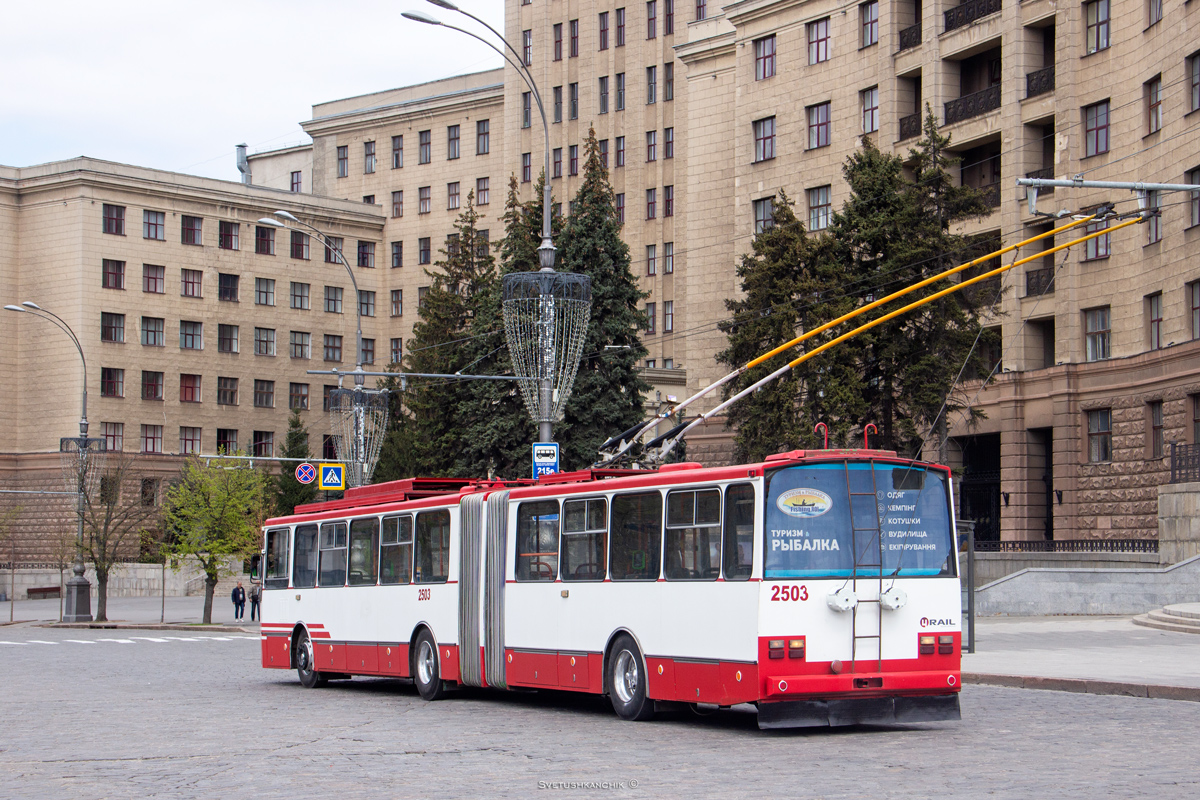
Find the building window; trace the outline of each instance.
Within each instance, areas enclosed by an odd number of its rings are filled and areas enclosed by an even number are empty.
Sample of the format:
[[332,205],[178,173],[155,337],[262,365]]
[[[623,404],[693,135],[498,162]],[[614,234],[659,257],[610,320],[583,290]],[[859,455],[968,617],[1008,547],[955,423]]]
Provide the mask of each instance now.
[[476,151],[476,155],[486,155],[490,153],[490,121],[486,119],[476,121],[477,136]]
[[669,333],[673,332],[674,322],[673,301],[664,301],[663,306],[663,329],[664,333]]
[[102,259],[102,288],[124,290],[125,268],[125,262],[108,259]]
[[665,5],[664,22],[664,35],[673,35],[674,0],[664,0]]
[[1093,0],[1084,4],[1086,24],[1086,53],[1091,54],[1109,47],[1109,29],[1110,7],[1109,0]]
[[877,43],[879,36],[878,22],[879,18],[879,5],[878,0],[872,0],[859,6],[862,32],[862,47],[866,47]]
[[1149,25],[1153,25],[1162,20],[1162,0],[1149,0],[1148,15],[1148,21]]
[[337,178],[343,178],[348,176],[348,146],[338,146],[336,151],[337,159]]
[[363,268],[371,269],[375,268],[375,242],[358,241],[357,246],[357,266]]
[[255,233],[255,250],[256,254],[269,255],[275,255],[275,229],[267,226],[256,226]]
[[808,64],[813,65],[827,61],[830,57],[830,20],[828,17],[808,24],[807,29],[808,53]]
[[657,35],[657,5],[656,0],[650,0],[646,4],[647,32],[647,40],[655,39]]
[[1148,336],[1148,345],[1150,350],[1157,350],[1163,348],[1162,331],[1163,317],[1162,296],[1160,292],[1146,297],[1145,302]]
[[164,373],[156,371],[142,371],[142,400],[160,401],[164,399]]
[[657,66],[651,66],[646,68],[647,99],[645,104],[654,104],[656,101],[657,77]]
[[657,250],[656,245],[647,245],[646,248],[647,276],[653,276],[657,274]]
[[124,370],[115,368],[101,367],[101,397],[124,398]]
[[391,268],[399,268],[403,266],[403,243],[399,241],[391,243]]
[[673,242],[665,242],[663,250],[663,270],[664,274],[673,274],[674,270],[674,251]]
[[[1110,234],[1105,233],[1087,241],[1085,245],[1084,260],[1095,260],[1109,257],[1110,251]],[[1108,220],[1100,220],[1088,224],[1084,229],[1085,235],[1108,229]]]
[[431,213],[431,187],[427,186],[418,188],[418,214],[424,214]]
[[297,193],[302,191],[302,171],[292,171],[290,175],[290,183],[291,191]]
[[125,236],[125,214],[126,208],[122,206],[102,204],[102,229],[104,233],[108,234]]
[[310,285],[306,283],[291,282],[290,287],[290,304],[292,309],[303,310],[308,310],[310,307]]
[[825,230],[829,226],[831,207],[830,194],[831,186],[827,185],[808,190],[809,218],[809,231]]
[[673,185],[664,186],[664,217],[674,217],[674,189]]
[[101,422],[102,434],[105,441],[105,449],[110,452],[115,451],[119,451],[123,449],[123,434],[124,424],[121,423]]
[[615,77],[615,89],[616,93],[615,106],[615,111],[621,111],[625,109],[625,73],[617,73]]
[[[1189,226],[1193,226],[1200,225],[1200,190],[1191,193]],[[1191,170],[1187,175],[1187,182],[1192,185],[1200,185],[1200,169]]]
[[1111,409],[1099,409],[1087,411],[1088,436],[1088,462],[1093,463],[1104,463],[1112,461],[1112,442]]
[[672,159],[674,155],[674,131],[673,127],[664,128],[664,159]]
[[568,86],[568,100],[569,104],[568,111],[568,115],[569,119],[574,120],[578,118],[579,98],[578,83],[570,83]]
[[220,249],[235,250],[239,250],[239,243],[240,223],[221,221],[219,223],[219,236],[218,243]]
[[775,116],[764,119],[753,122],[753,129],[755,145],[754,161],[759,162],[775,158]]
[[532,30],[524,30],[522,33],[522,55],[524,66],[532,66]]
[[554,148],[552,152],[552,178],[558,178],[562,177],[562,148]]
[[862,115],[863,133],[869,133],[877,132],[879,127],[879,96],[878,87],[872,87],[861,92]]
[[1148,133],[1152,134],[1161,130],[1163,121],[1162,112],[1162,83],[1160,74],[1145,84],[1145,91],[1147,107],[1147,115]]
[[255,301],[256,305],[271,306],[275,306],[275,279],[255,278]]
[[531,182],[532,168],[531,153],[523,153],[521,157],[521,183],[527,183]]
[[645,306],[645,311],[647,318],[647,323],[646,334],[657,334],[657,308],[655,303],[647,303]]
[[361,364],[374,364],[375,346],[375,339],[371,338],[364,338],[362,341],[362,349],[360,358]]
[[1086,347],[1086,360],[1090,362],[1108,359],[1110,355],[1110,308],[1107,306],[1084,311],[1085,321]]
[[390,315],[393,317],[401,317],[403,312],[402,303],[402,289],[393,289],[390,294],[391,304],[391,308]]
[[1200,52],[1187,59],[1187,67],[1189,90],[1189,111],[1200,110]]
[[1146,196],[1147,212],[1149,215],[1147,223],[1148,243],[1151,244],[1161,241],[1162,237],[1161,196],[1161,191],[1146,191]]
[[184,215],[181,219],[181,243],[185,245],[198,246],[202,245],[202,218],[198,217]]
[[163,318],[141,317],[141,324],[142,335],[141,340],[143,346],[155,346],[160,347],[165,346],[165,321]]
[[403,135],[391,136],[392,150],[392,169],[399,169],[403,167]]
[[218,324],[218,351],[225,353],[239,353],[239,326],[224,324]]
[[217,405],[223,405],[236,406],[238,402],[238,378],[232,377],[218,377],[217,394]]
[[532,97],[532,93],[527,91],[522,93],[521,128],[531,128]]
[[427,265],[431,263],[431,241],[430,237],[418,238],[418,265]]
[[812,149],[829,146],[830,142],[830,128],[831,104],[827,102],[807,108],[808,130],[808,148]]
[[574,176],[578,174],[578,145],[571,145],[568,150],[569,158],[568,163],[569,171],[569,175]]
[[391,363],[398,364],[401,362],[403,355],[403,351],[402,338],[397,337],[390,340]]
[[478,178],[476,182],[475,200],[476,206],[488,205],[490,202],[490,178],[485,177],[483,178]]
[[391,216],[394,218],[398,218],[403,217],[403,191],[391,191],[392,209]]
[[562,113],[563,99],[561,86],[555,86],[553,89],[553,123],[560,123],[562,120]]
[[375,305],[376,291],[359,290],[358,295],[358,309],[359,315],[366,317],[375,317]]
[[101,342],[123,343],[125,341],[124,332],[125,315],[121,314],[102,312],[101,317]]
[[180,427],[180,441],[179,454],[198,454],[201,449],[201,428],[197,427]]
[[625,136],[618,136],[615,140],[615,146],[616,150],[615,155],[615,167],[625,167]]
[[220,301],[235,302],[239,302],[239,276],[235,274],[218,273],[218,297]]
[[608,76],[603,76],[598,79],[599,114],[604,114],[608,113],[609,88],[609,80]]
[[165,266],[143,264],[143,291],[146,293],[156,293],[161,294],[165,293]]
[[763,80],[774,76],[776,71],[776,38],[774,34],[754,41],[755,63],[755,80]]
[[652,220],[656,218],[657,201],[657,194],[656,189],[652,188],[646,190],[646,220]]
[[598,33],[599,47],[599,51],[607,50],[609,46],[609,12],[603,12],[599,14],[599,29]]
[[430,286],[422,286],[418,288],[418,308],[423,308],[425,305]]
[[324,291],[325,301],[324,308],[327,313],[335,313],[339,314],[343,313],[343,287],[338,287],[326,286]]
[[254,382],[254,407],[270,408],[274,408],[274,381],[256,379]]
[[657,160],[657,131],[648,131],[646,134],[646,162],[653,162]]
[[289,410],[307,410],[309,407],[309,391],[310,385],[305,383],[289,383]]
[[617,217],[618,224],[624,224],[625,220],[625,193],[617,193],[615,196],[615,202]]
[[217,453],[233,454],[238,452],[238,431],[235,429],[217,429]]
[[674,84],[673,77],[673,62],[664,64],[664,101],[673,101],[673,88]]
[[754,231],[756,235],[774,227],[773,212],[773,197],[756,200],[753,203],[754,217]]
[[290,240],[290,251],[292,259],[309,260],[310,256],[310,243],[308,234],[296,231],[291,231]]
[[203,273],[199,270],[183,269],[181,272],[181,296],[188,297],[198,298],[202,297],[202,285]]
[[562,23],[557,23],[553,25],[553,61],[562,61],[563,28]]
[[707,15],[706,11],[707,7],[707,0],[696,0],[695,5],[695,21],[702,21],[706,19]]
[[342,345],[343,337],[339,335],[332,335],[326,334],[324,337],[324,360],[328,362],[341,362],[342,358]]
[[273,432],[269,431],[262,431],[254,430],[252,436],[252,454],[257,457],[273,457]]
[[618,8],[615,13],[616,15],[616,46],[621,47],[625,45],[625,25],[626,17],[624,8]]
[[568,21],[569,31],[569,57],[573,58],[578,56],[579,52],[578,44],[579,36],[579,28],[578,19]]
[[311,358],[311,333],[302,331],[290,331],[290,358],[307,360]]
[[180,374],[180,402],[197,403],[201,402],[201,376],[196,374]]
[[146,210],[144,213],[144,238],[147,239],[165,241],[165,213]]
[[1149,440],[1150,446],[1150,457],[1155,459],[1162,458],[1164,454],[1163,401],[1152,401],[1148,405],[1150,432]]
[[276,330],[255,327],[255,354],[262,356],[274,356],[276,353]]
[[427,164],[431,162],[431,130],[419,131],[419,141],[418,164]]
[[[329,461],[333,461],[337,459],[338,437],[328,434],[324,434],[322,438],[322,457]],[[334,388],[326,386],[327,390]],[[326,400],[328,400],[328,396],[326,393]]]
[[142,453],[162,453],[162,435],[163,427],[160,425],[141,425]]
[[186,349],[203,350],[203,323],[198,321],[180,321],[180,349]]

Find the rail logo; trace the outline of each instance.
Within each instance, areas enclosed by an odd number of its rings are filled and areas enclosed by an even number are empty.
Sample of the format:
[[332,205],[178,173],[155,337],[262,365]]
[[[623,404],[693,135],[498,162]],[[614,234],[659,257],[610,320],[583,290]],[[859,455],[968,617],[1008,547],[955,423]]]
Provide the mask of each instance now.
[[776,504],[780,511],[790,516],[800,518],[810,518],[824,515],[832,506],[832,501],[829,495],[821,491],[810,488],[797,488],[783,493],[778,497]]
[[957,624],[951,619],[942,619],[922,617],[920,621],[920,628],[933,627],[952,627]]

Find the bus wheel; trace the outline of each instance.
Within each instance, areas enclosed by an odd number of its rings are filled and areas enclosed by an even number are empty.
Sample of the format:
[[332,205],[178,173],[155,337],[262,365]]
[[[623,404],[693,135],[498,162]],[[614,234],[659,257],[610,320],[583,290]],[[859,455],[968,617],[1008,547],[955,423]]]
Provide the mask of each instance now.
[[296,644],[296,655],[295,659],[299,681],[305,688],[313,688],[324,686],[327,681],[327,677],[315,669],[315,658],[310,637],[306,632],[302,632]]
[[445,690],[440,677],[436,646],[431,635],[428,630],[423,630],[417,639],[412,673],[420,696],[427,701],[433,701],[441,699],[445,696]]
[[642,667],[642,658],[636,643],[627,635],[622,635],[616,640],[609,663],[609,672],[608,679],[611,701],[617,715],[622,719],[636,721],[649,720],[654,714],[654,703],[647,696],[646,676]]

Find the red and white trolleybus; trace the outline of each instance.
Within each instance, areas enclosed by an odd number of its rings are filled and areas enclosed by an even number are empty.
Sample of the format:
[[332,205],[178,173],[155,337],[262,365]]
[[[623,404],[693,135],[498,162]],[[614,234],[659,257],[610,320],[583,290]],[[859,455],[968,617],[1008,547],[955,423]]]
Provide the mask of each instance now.
[[261,663],[267,668],[294,669],[307,688],[355,675],[411,678],[425,700],[439,699],[453,686],[554,689],[608,695],[619,717],[646,720],[660,703],[756,704],[760,728],[957,719],[960,670],[960,598],[949,469],[870,449],[784,452],[758,464],[713,468],[683,462],[650,471],[596,469],[518,482],[414,479],[350,489],[341,500],[310,504],[266,523]]

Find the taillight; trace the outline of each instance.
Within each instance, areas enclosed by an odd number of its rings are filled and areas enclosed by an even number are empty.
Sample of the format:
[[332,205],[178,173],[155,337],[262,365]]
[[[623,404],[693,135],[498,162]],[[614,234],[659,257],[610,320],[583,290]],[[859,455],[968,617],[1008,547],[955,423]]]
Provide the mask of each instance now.
[[805,639],[802,638],[798,639],[792,639],[788,641],[788,657],[791,659],[803,659],[805,654]]
[[769,640],[768,643],[769,659],[782,659],[784,656],[784,640]]
[[935,641],[936,637],[932,635],[921,635],[919,638],[919,654],[924,655],[935,653]]
[[954,650],[953,645],[954,643],[953,636],[949,635],[942,635],[938,637],[938,653],[943,655],[952,654]]

